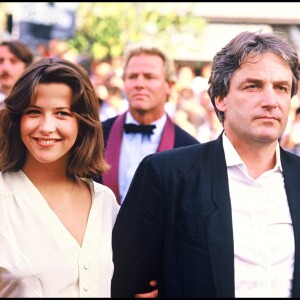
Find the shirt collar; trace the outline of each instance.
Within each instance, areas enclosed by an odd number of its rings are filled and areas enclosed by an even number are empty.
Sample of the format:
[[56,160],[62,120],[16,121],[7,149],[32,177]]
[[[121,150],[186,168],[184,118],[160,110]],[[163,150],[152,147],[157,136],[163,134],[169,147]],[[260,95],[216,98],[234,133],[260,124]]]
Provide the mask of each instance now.
[[[227,167],[239,165],[243,165],[246,167],[244,163],[235,149],[230,141],[227,137],[224,130],[222,138],[223,138],[223,146],[225,154],[226,161]],[[273,169],[274,170],[278,170],[282,171],[282,168],[280,156],[280,150],[279,143],[277,143],[276,148],[276,163]]]

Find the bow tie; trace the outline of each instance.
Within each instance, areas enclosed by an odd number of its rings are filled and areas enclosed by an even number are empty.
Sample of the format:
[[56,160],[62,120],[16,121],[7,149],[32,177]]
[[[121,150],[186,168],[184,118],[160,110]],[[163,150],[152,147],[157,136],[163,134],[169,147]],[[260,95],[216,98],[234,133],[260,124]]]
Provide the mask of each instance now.
[[140,133],[150,135],[154,133],[153,130],[154,129],[156,128],[156,125],[139,125],[133,124],[129,123],[131,124],[125,124],[124,127],[125,133]]

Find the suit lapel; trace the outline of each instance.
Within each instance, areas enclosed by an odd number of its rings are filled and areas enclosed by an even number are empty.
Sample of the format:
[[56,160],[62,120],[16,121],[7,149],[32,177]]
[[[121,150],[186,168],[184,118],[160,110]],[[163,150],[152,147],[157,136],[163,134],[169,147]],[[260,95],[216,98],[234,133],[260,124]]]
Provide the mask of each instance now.
[[208,244],[211,260],[213,274],[217,295],[217,297],[234,297],[234,249],[233,238],[232,217],[226,164],[222,141],[222,136],[220,135],[216,142],[214,152],[212,156],[212,177],[211,179],[213,183],[212,190],[212,196],[216,206],[216,211],[209,217],[207,232]]
[[167,120],[163,131],[162,136],[157,152],[160,152],[174,148],[175,140],[175,126],[174,124],[169,117],[170,116],[167,116]]
[[102,179],[103,184],[108,186],[111,188],[115,195],[118,203],[120,204],[119,183],[118,175],[119,171],[119,164],[120,152],[122,140],[123,126],[124,126],[126,113],[124,113],[117,118],[113,124],[108,137],[105,154],[105,158],[107,162],[111,165],[111,169],[107,172],[103,174]]

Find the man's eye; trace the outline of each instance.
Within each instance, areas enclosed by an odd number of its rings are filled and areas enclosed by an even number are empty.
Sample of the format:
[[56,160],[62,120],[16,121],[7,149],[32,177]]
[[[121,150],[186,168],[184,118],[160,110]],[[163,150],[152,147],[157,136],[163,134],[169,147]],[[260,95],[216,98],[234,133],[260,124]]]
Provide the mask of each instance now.
[[137,75],[133,74],[129,75],[128,74],[127,79],[136,79],[137,77]]
[[284,86],[280,86],[277,88],[281,91],[285,91],[286,92],[289,90]]

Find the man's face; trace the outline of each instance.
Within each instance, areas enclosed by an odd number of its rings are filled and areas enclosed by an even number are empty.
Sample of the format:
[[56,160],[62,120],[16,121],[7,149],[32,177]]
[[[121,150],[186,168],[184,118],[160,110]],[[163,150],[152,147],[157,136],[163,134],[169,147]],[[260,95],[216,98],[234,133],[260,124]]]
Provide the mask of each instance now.
[[248,144],[259,143],[269,144],[274,142],[281,136],[285,129],[288,117],[290,105],[292,84],[292,73],[288,64],[280,57],[272,53],[266,53],[248,58],[233,75],[230,81],[230,87],[227,96],[223,97],[216,97],[216,102],[217,108],[225,113],[224,128],[226,133],[233,144],[246,143]]
[[3,45],[5,46],[0,46],[0,91],[6,94],[9,90],[14,84],[17,80],[26,67],[26,64],[12,53],[10,51],[8,47],[8,46]]
[[150,113],[159,117],[163,114],[165,103],[171,91],[171,84],[167,82],[165,72],[163,60],[157,55],[141,54],[131,58],[125,71],[124,81],[127,98],[129,103],[130,111],[139,111],[145,113]]

